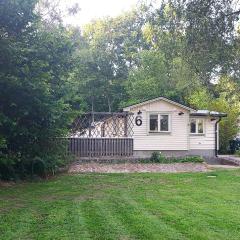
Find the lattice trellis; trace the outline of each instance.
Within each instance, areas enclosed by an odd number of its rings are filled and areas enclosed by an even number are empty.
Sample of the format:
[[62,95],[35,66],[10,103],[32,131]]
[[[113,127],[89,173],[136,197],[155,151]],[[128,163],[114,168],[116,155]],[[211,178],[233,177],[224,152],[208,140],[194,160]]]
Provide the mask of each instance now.
[[115,113],[97,112],[91,112],[83,114],[76,119],[72,125],[71,130],[71,137],[95,138],[115,138],[132,137],[133,133],[133,129],[134,121],[133,114],[128,112]]

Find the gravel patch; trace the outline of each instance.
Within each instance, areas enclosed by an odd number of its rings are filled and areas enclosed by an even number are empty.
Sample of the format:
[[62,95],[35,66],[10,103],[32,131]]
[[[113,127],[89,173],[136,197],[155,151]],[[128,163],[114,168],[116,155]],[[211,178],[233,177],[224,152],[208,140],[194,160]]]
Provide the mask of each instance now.
[[139,163],[135,163],[113,164],[106,164],[92,163],[88,163],[78,164],[76,163],[71,165],[68,172],[71,173],[133,173],[140,172],[138,173],[157,172],[167,173],[188,172],[205,172],[209,171],[206,164],[198,163],[183,163],[167,164],[147,163],[143,164]]

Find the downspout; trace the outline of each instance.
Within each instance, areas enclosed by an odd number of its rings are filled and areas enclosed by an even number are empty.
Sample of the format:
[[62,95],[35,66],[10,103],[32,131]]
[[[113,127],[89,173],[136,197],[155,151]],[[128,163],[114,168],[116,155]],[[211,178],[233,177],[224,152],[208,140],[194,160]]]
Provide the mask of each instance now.
[[218,148],[217,150],[218,146],[218,124],[222,119],[220,116],[219,119],[216,121],[215,126],[215,155],[217,158],[218,154]]

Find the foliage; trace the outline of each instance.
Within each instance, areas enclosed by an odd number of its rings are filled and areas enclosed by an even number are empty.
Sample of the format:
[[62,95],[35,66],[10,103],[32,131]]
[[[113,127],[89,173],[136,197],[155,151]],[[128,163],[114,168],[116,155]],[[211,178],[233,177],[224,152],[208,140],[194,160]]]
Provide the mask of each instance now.
[[192,163],[203,163],[204,161],[202,157],[198,156],[185,156],[187,157],[177,159],[176,162],[187,163],[187,162]]
[[240,149],[238,150],[236,150],[235,155],[240,157]]
[[240,89],[238,85],[234,80],[234,79],[228,76],[224,75],[220,77],[220,78],[217,84],[213,86],[212,93],[205,87],[200,88],[194,91],[192,95],[187,99],[190,105],[196,108],[208,109],[213,111],[217,111],[227,113],[227,117],[222,119],[220,123],[220,148],[221,152],[225,152],[229,151],[229,141],[233,139],[238,132],[238,120],[240,113],[240,97],[239,95]]
[[153,152],[151,156],[150,161],[157,163],[162,163],[166,161],[166,159],[164,155],[160,152],[156,152],[158,151],[154,152]]
[[0,92],[0,137],[1,141],[0,158],[0,166],[1,178],[7,172],[11,172],[8,177],[16,178],[18,176],[24,177],[29,174],[32,165],[36,158],[41,159],[44,165],[46,170],[55,171],[56,168],[65,161],[64,154],[65,153],[63,145],[56,144],[54,138],[59,137],[65,137],[68,131],[68,127],[72,120],[74,113],[71,107],[72,96],[75,93],[71,90],[70,94],[70,84],[68,78],[72,65],[72,56],[75,46],[71,39],[71,35],[63,28],[59,25],[53,29],[49,30],[45,28],[40,19],[34,12],[35,1],[6,1],[0,6],[1,18],[0,56],[2,56],[0,63],[0,88],[5,90]]
[[231,154],[233,154],[237,152],[239,149],[240,151],[240,139],[239,138],[235,138],[237,139],[230,140],[229,145],[230,145],[230,149],[229,149]]
[[88,109],[93,108],[97,111],[113,111],[118,109],[120,101],[126,98],[125,94],[124,83],[128,76],[129,68],[134,65],[133,55],[144,45],[141,28],[144,24],[144,20],[141,15],[141,11],[134,10],[126,14],[124,14],[115,18],[105,18],[94,21],[83,28],[83,39],[84,43],[77,54],[79,60],[76,68],[74,72],[74,77],[79,80],[79,95],[82,95],[87,104]]
[[156,152],[158,151],[154,152],[153,152],[150,159],[150,162],[159,163],[192,163],[200,163],[204,162],[203,158],[199,156],[194,156],[178,157],[179,158],[171,157],[166,157],[160,152]]
[[229,72],[229,66],[233,62],[234,54],[237,48],[233,47],[236,37],[234,28],[240,11],[236,11],[232,0],[217,0],[213,1],[207,0],[193,1],[171,0],[169,1],[163,1],[157,6],[150,8],[150,12],[144,35],[153,48],[164,52],[167,64],[171,69],[172,60],[176,57],[181,57],[187,62],[198,77],[202,84],[207,85],[211,85],[212,74],[223,73]]
[[218,94],[218,97],[214,99],[210,102],[209,109],[222,112],[226,112],[228,115],[227,117],[222,119],[220,123],[220,150],[223,152],[227,152],[229,147],[229,141],[233,139],[236,135],[238,132],[238,123],[237,123],[240,113],[240,94],[239,96],[240,89],[238,85],[229,77],[223,75],[219,82],[216,86],[216,94]]
[[137,57],[140,66],[130,72],[128,80],[125,85],[125,87],[131,102],[134,99],[136,102],[161,96],[164,96],[170,98],[179,102],[184,102],[186,94],[190,94],[198,83],[198,78],[182,58],[178,57],[173,58],[171,63],[171,67],[168,66],[167,59],[165,58],[165,54],[160,51],[151,50],[142,51]]
[[208,89],[202,86],[193,91],[192,94],[186,97],[186,101],[193,107],[197,109],[208,109],[209,105],[209,103],[213,100],[213,96],[210,94]]

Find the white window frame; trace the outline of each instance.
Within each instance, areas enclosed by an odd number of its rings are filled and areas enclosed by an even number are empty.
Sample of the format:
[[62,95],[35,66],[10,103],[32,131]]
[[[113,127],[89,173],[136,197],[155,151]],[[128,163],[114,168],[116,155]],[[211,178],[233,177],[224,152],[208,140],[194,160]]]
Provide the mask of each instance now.
[[[148,117],[148,132],[151,133],[171,133],[171,115],[170,113],[162,112],[149,112]],[[168,131],[164,131],[160,130],[160,116],[163,115],[167,115],[168,117]],[[150,116],[153,115],[158,115],[158,121],[157,119],[158,125],[158,131],[154,131],[150,130]]]
[[[205,133],[205,119],[201,118],[190,118],[189,125],[189,129],[190,135],[204,135]],[[191,132],[191,121],[194,120],[196,121],[196,132],[194,133]],[[198,130],[199,123],[198,125],[199,121],[202,121],[203,123],[203,132],[201,133],[199,133],[199,128]]]

